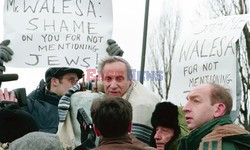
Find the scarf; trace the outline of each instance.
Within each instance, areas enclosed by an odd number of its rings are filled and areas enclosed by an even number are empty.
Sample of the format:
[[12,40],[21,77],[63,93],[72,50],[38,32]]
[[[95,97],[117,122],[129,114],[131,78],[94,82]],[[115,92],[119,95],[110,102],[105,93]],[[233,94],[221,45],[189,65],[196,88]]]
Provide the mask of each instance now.
[[220,117],[212,120],[204,124],[198,128],[192,131],[189,135],[184,137],[180,140],[180,144],[178,149],[181,150],[197,150],[201,141],[201,139],[211,132],[215,127],[220,126],[227,124],[231,124],[232,123],[231,119],[229,115],[225,115],[225,116]]

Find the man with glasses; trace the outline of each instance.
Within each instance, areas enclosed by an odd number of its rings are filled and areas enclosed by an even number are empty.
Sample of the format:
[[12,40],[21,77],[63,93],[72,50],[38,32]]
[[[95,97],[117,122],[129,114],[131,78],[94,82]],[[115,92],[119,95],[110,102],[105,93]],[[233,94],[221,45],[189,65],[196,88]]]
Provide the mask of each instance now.
[[76,84],[77,84],[78,80],[82,78],[83,71],[81,69],[64,67],[54,67],[48,69],[45,74],[45,81],[41,80],[39,85],[37,89],[33,91],[28,95],[26,111],[30,113],[34,118],[37,122],[39,127],[39,130],[44,132],[55,133],[57,132],[59,122],[58,107],[58,103],[60,99],[70,88]]

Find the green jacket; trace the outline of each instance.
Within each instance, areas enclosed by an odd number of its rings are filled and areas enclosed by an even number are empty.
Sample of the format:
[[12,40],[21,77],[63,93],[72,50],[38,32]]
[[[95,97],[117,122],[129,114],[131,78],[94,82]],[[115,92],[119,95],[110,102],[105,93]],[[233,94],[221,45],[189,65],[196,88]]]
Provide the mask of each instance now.
[[249,132],[243,129],[236,125],[232,124],[232,122],[229,115],[225,115],[225,116],[220,117],[206,123],[200,127],[192,131],[189,135],[185,137],[180,140],[179,150],[232,150],[250,150],[250,136]]
[[178,143],[181,138],[189,134],[189,131],[187,127],[187,123],[185,118],[185,114],[183,110],[183,107],[178,107],[178,118],[180,129],[180,133],[176,140],[171,143],[166,147],[165,148],[165,149],[170,150],[177,150],[178,146]]

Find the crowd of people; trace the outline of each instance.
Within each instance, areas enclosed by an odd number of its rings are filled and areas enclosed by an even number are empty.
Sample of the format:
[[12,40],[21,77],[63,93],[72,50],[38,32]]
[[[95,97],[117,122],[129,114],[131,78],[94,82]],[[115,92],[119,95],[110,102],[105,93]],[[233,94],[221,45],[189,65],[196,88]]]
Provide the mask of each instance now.
[[[70,99],[73,94],[83,88],[78,82],[82,77],[83,71],[77,68],[61,67],[48,68],[45,74],[45,80],[41,80],[38,87],[27,96],[27,105],[19,107],[14,92],[10,92],[6,89],[0,89],[0,149],[79,149],[116,150],[120,149],[133,150],[151,149],[164,150],[229,150],[239,149],[246,150],[250,149],[250,133],[232,122],[229,115],[232,108],[232,97],[230,93],[226,88],[214,83],[207,83],[196,86],[191,90],[187,96],[187,104],[183,107],[177,106],[169,101],[162,101],[159,96],[145,87],[139,81],[133,81],[131,67],[129,63],[121,57],[123,52],[114,40],[109,40],[107,51],[110,56],[103,59],[99,66],[99,71],[103,73],[102,80],[103,91],[97,91],[104,94],[95,95],[95,98],[90,101],[89,108],[85,102],[86,96],[75,97],[79,101],[74,101]],[[12,51],[8,48],[8,44],[2,44],[0,48],[0,63],[2,62],[2,71],[4,71],[3,61],[6,62],[11,60]],[[77,125],[74,124],[78,117],[77,111],[83,107],[87,113],[83,116],[84,121]],[[69,146],[65,144],[66,138],[72,136],[82,136],[80,137],[74,137],[73,142],[69,142]],[[92,97],[94,93],[89,92],[88,96]],[[69,124],[77,127],[69,128]],[[86,90],[80,94],[87,94]]]

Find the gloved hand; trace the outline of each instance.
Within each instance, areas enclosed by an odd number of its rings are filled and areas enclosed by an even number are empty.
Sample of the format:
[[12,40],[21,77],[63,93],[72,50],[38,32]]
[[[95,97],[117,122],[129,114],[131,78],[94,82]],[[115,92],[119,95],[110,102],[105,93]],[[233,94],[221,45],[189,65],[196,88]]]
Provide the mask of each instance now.
[[10,56],[14,54],[13,50],[8,47],[8,46],[10,42],[10,40],[5,40],[1,42],[0,45],[0,61],[8,62],[9,61],[13,58]]
[[108,39],[110,40],[107,40],[108,45],[109,45],[106,50],[108,52],[109,56],[122,56],[124,52],[118,45],[118,44],[115,43],[117,42],[112,39]]
[[12,59],[11,54],[12,56],[14,52],[8,47],[8,46],[10,42],[10,40],[5,40],[1,42],[0,45],[0,72],[1,74],[4,70],[5,72],[5,67],[3,65],[3,61],[6,62],[10,61]]

